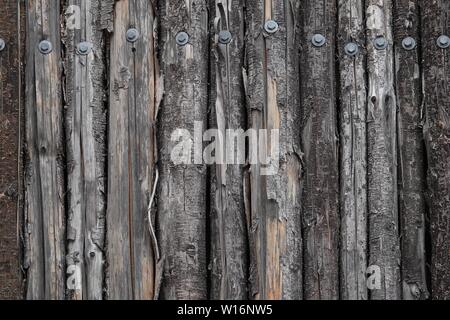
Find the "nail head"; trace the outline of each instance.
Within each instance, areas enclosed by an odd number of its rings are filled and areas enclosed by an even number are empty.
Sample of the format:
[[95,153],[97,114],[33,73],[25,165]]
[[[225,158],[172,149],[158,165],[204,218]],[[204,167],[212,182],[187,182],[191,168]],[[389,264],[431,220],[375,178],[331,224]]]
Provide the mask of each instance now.
[[179,32],[176,36],[176,43],[181,46],[183,46],[187,44],[189,40],[189,35],[185,32]]
[[410,37],[405,37],[402,41],[402,47],[406,50],[413,50],[416,46],[416,42],[414,38]]
[[135,28],[129,28],[126,33],[126,37],[127,41],[132,43],[137,41],[139,37],[139,31]]
[[321,34],[314,34],[311,41],[312,41],[312,44],[316,47],[322,47],[326,42],[326,38]]
[[52,49],[52,44],[48,40],[44,40],[39,43],[39,51],[43,54],[47,54],[51,53],[53,48]]
[[272,34],[278,31],[279,27],[278,23],[276,21],[272,20],[269,20],[265,22],[264,28],[266,32]]
[[86,55],[90,52],[91,48],[92,48],[91,43],[87,42],[80,42],[77,47],[77,50],[78,54],[82,55]]
[[441,35],[437,40],[437,45],[441,48],[446,48],[450,46],[450,38],[446,35]]
[[231,42],[232,37],[231,33],[227,30],[223,30],[219,32],[219,42],[223,44],[227,44]]

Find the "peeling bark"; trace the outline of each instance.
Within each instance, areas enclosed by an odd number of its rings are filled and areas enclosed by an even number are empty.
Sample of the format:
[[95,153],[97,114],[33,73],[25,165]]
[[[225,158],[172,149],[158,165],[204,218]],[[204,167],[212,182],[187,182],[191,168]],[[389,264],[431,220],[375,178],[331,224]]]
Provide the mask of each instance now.
[[[162,275],[161,299],[207,299],[206,234],[206,167],[201,158],[203,150],[201,136],[193,136],[195,123],[206,129],[207,118],[208,64],[205,58],[209,56],[208,39],[208,6],[205,0],[194,0],[182,2],[178,0],[161,0],[158,9],[161,16],[160,43],[160,54],[161,68],[164,79],[165,94],[160,109],[158,121],[158,138],[160,181],[158,185],[158,201],[157,234],[161,249],[161,268],[158,272]],[[177,142],[170,138],[175,129],[187,130],[191,137],[183,137],[194,143],[193,161],[188,164],[177,164],[172,161],[171,155]],[[185,45],[177,45],[175,38],[179,31],[188,32],[190,41]],[[188,154],[192,153],[190,148]],[[201,135],[203,131],[200,127]]]
[[[335,36],[336,14],[336,2],[330,0],[322,1],[302,0],[302,13],[303,33],[301,39],[302,45],[300,59],[301,80],[301,101],[302,115],[301,128],[302,146],[304,154],[303,220],[304,256],[304,299],[339,299],[339,274],[338,267],[339,245],[339,199],[338,140],[336,105],[335,61]],[[324,35],[327,43],[321,47],[314,47],[311,42],[312,36],[317,33]]]
[[[251,266],[250,270],[251,298],[260,299],[300,299],[302,295],[302,244],[300,211],[301,205],[301,170],[300,130],[298,123],[300,118],[299,95],[298,47],[299,39],[299,1],[252,1],[247,1],[246,16],[247,41],[246,46],[246,72],[245,77],[249,128],[258,131],[259,143],[249,142],[250,165],[249,174],[250,199],[249,218],[249,236],[251,240]],[[267,20],[275,20],[279,25],[279,30],[271,35],[264,30],[264,25]],[[252,155],[259,156],[257,162],[252,161]],[[267,129],[267,135],[263,134],[259,129]],[[279,134],[279,141],[275,140]]]
[[425,195],[426,182],[425,163],[425,151],[423,133],[423,124],[421,76],[419,61],[419,52],[418,47],[409,51],[404,49],[401,44],[403,39],[408,36],[413,37],[420,47],[418,6],[417,1],[407,0],[398,0],[395,2],[394,19],[395,60],[395,76],[398,113],[397,117],[398,149],[398,164],[399,208],[401,231],[401,267],[403,299],[414,300],[428,298],[426,278],[425,233],[425,216],[426,212]]
[[[26,255],[24,267],[27,271],[27,299],[65,299],[65,266],[64,259],[65,255],[64,172],[64,150],[63,113],[60,58],[61,53],[60,36],[60,0],[30,0],[26,3],[27,15],[26,93],[25,115],[26,119],[26,175],[25,179],[26,187],[25,197]],[[39,52],[38,47],[40,41],[46,39],[52,43],[53,51],[46,55]]]
[[[340,209],[341,221],[340,286],[341,298],[348,300],[368,300],[366,281],[367,257],[367,164],[366,125],[366,108],[367,102],[365,60],[364,52],[365,44],[364,11],[363,2],[356,0],[340,0],[338,4],[339,33],[337,37],[339,49],[340,73],[340,104],[339,108],[340,120]],[[359,53],[354,56],[349,56],[344,52],[345,45],[350,42],[356,43],[359,47]]]
[[[380,288],[374,288],[371,292],[370,299],[401,299],[400,278],[400,264],[397,185],[396,99],[394,89],[394,69],[392,23],[392,2],[388,0],[368,0],[366,4],[367,45],[368,85],[368,107],[367,111],[368,177],[369,229],[369,265],[379,267],[381,271],[381,283]],[[374,49],[373,40],[379,36],[384,36],[388,43],[388,48],[381,50]]]
[[428,163],[428,170],[427,181],[430,215],[431,243],[431,290],[433,299],[450,299],[450,71],[450,61],[449,48],[445,49],[438,48],[436,42],[438,37],[444,34],[450,37],[450,0],[421,0],[422,14],[422,39],[423,73],[425,116],[426,120],[424,130]]

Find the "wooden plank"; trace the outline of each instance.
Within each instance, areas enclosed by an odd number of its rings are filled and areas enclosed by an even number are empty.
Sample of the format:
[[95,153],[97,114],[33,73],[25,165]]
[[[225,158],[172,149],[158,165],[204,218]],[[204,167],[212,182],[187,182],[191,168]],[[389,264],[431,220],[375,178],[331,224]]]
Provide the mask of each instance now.
[[[247,229],[244,202],[244,189],[243,184],[245,163],[239,163],[239,159],[235,158],[233,163],[224,162],[211,167],[210,176],[210,238],[210,265],[211,270],[210,299],[242,300],[247,298],[247,272],[248,268],[247,249]],[[220,130],[223,138],[227,137],[226,130],[246,130],[246,119],[245,96],[242,74],[244,58],[244,0],[217,0],[211,2],[211,11],[210,24],[214,31],[212,35],[212,42],[210,94],[210,109],[209,128],[215,128]],[[219,43],[219,32],[227,29],[232,35],[232,41],[228,44]],[[223,140],[225,149],[227,142]],[[230,155],[223,153],[225,157]]]
[[[163,275],[161,287],[161,299],[207,299],[206,234],[206,167],[201,158],[202,152],[201,136],[207,121],[208,64],[206,60],[209,55],[208,5],[206,1],[192,1],[164,0],[159,2],[159,13],[161,17],[159,45],[165,92],[158,119],[158,138],[160,181],[158,185],[158,215],[157,222],[158,238],[161,248],[162,261],[159,273]],[[172,133],[178,129],[184,133],[183,137],[189,146],[195,143],[194,159],[187,164],[178,164],[172,161],[171,155],[180,138],[175,141],[171,140]],[[182,31],[189,33],[189,42],[185,45],[177,45],[175,40],[177,33]],[[194,136],[194,125],[200,126],[198,135]],[[192,153],[188,148],[188,156]]]
[[23,7],[14,0],[8,0],[3,3],[0,9],[0,36],[5,43],[5,47],[0,53],[0,299],[21,299],[23,292],[21,280],[22,276],[19,268],[21,255],[19,236],[22,220],[20,216],[23,201],[22,170],[21,154],[23,131],[23,95],[22,82],[23,70],[21,65],[24,49],[23,32],[24,12]]
[[[105,99],[106,91],[106,81],[105,37],[102,29],[97,23],[102,13],[100,0],[69,0],[64,8],[66,15],[66,24],[64,28],[65,60],[65,100],[67,105],[65,112],[67,167],[67,201],[68,205],[67,220],[67,252],[66,257],[68,282],[68,298],[79,300],[83,299],[98,300],[103,297],[103,274],[106,195],[106,109]],[[77,54],[77,44],[88,41],[92,48],[87,55]],[[74,23],[79,22],[79,27]]]
[[[26,2],[27,16],[26,89],[25,121],[26,125],[26,153],[25,206],[27,250],[24,267],[27,271],[27,299],[65,299],[65,276],[64,255],[65,251],[64,176],[63,120],[62,113],[63,109],[61,93],[60,40],[60,1],[46,0],[31,0]],[[49,54],[39,53],[38,46],[41,40],[47,40],[51,42],[54,50]]]
[[[301,172],[300,129],[298,125],[300,118],[298,53],[300,1],[253,1],[247,1],[246,27],[247,31],[246,54],[246,64],[247,102],[249,126],[259,137],[259,143],[249,141],[250,185],[250,215],[249,219],[252,250],[251,281],[251,297],[257,299],[300,299],[302,295],[302,252],[300,208],[301,187],[300,182]],[[267,20],[274,20],[279,24],[279,30],[271,34],[264,31],[264,25]],[[265,139],[260,129],[267,130]],[[252,160],[252,155],[258,156],[258,161]]]
[[[362,2],[357,0],[341,0],[337,2],[339,7],[338,18],[338,33],[337,37],[339,52],[338,58],[340,70],[339,124],[340,138],[340,210],[341,222],[340,287],[341,299],[356,300],[367,300],[366,272],[367,266],[367,177],[366,108],[367,98],[364,48],[365,44],[364,7]],[[356,43],[360,49],[355,56],[346,55],[344,47],[349,43]]]
[[[155,262],[154,222],[149,209],[156,174],[155,165],[156,160],[155,137],[155,123],[157,99],[156,88],[159,73],[157,68],[154,38],[155,11],[152,3],[146,0],[122,0],[115,3],[114,33],[111,40],[110,73],[109,138],[108,166],[107,249],[108,268],[107,273],[107,298],[112,299],[153,299],[155,288]],[[136,43],[127,42],[126,36],[128,28],[136,28],[140,34]]]
[[[368,84],[367,134],[368,138],[368,194],[369,216],[369,265],[379,267],[380,286],[371,290],[371,299],[400,299],[400,272],[399,263],[400,259],[399,242],[397,179],[397,146],[396,123],[396,98],[394,88],[394,71],[393,48],[392,19],[392,2],[388,0],[381,1],[375,0],[369,0],[366,4]],[[379,36],[384,36],[388,43],[388,48],[381,50],[376,50],[372,41]]]
[[398,115],[397,123],[398,143],[398,163],[399,209],[401,229],[401,268],[403,299],[426,299],[428,295],[426,279],[425,228],[426,205],[425,200],[426,179],[425,164],[425,151],[423,133],[422,93],[419,50],[417,46],[412,50],[405,50],[402,46],[402,42],[405,37],[413,37],[420,47],[420,32],[419,28],[420,22],[418,2],[409,0],[396,0],[394,4],[395,77]]
[[420,2],[422,15],[421,23],[422,31],[422,44],[424,96],[425,113],[426,121],[424,129],[428,163],[428,172],[427,179],[429,202],[431,238],[431,286],[432,298],[439,300],[450,299],[450,195],[450,110],[450,61],[449,48],[443,49],[437,47],[436,42],[439,36],[444,35],[450,36],[450,0],[424,0]]
[[[304,155],[303,219],[304,253],[304,299],[339,299],[339,273],[338,269],[339,243],[339,194],[338,143],[335,71],[335,30],[337,14],[335,1],[327,0],[308,0],[302,2],[302,23],[303,31],[301,39],[300,70],[301,70],[302,144]],[[326,39],[326,44],[321,47],[313,47],[311,39],[316,32],[322,34]]]

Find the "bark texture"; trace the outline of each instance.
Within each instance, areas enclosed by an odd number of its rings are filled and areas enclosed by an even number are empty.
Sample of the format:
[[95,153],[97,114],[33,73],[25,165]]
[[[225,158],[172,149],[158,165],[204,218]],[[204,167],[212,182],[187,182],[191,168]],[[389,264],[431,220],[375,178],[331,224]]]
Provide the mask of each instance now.
[[[396,98],[394,88],[394,70],[392,20],[392,2],[388,0],[368,0],[366,4],[367,50],[368,94],[367,120],[368,168],[369,239],[369,265],[381,272],[375,276],[380,278],[379,284],[371,288],[371,299],[385,299],[392,300],[401,298],[399,232],[397,182]],[[388,43],[387,49],[377,50],[373,41],[380,36],[384,37]]]
[[[364,7],[362,2],[357,0],[343,0],[338,2],[338,33],[337,37],[339,50],[340,84],[339,126],[340,138],[340,214],[341,218],[340,275],[341,298],[353,300],[367,300],[368,296],[366,282],[367,256],[367,169],[366,118],[367,94],[366,87]],[[354,43],[358,45],[358,53],[354,56],[347,55],[344,48],[349,43]]]
[[23,29],[23,7],[14,0],[4,1],[0,9],[0,37],[5,41],[5,48],[0,53],[0,299],[20,299],[23,293],[21,280],[22,276],[19,266],[21,258],[20,241],[19,237],[22,223],[21,214],[23,200],[22,187],[22,165],[21,154],[23,131],[23,94],[22,83],[23,69],[21,65],[24,50]]
[[450,36],[450,0],[422,0],[421,4],[422,12],[422,38],[424,99],[426,123],[424,129],[428,163],[427,185],[428,191],[430,214],[431,244],[431,289],[433,299],[450,299],[450,70],[450,61],[449,48],[445,49],[439,48],[436,42],[439,36],[444,35]]
[[425,149],[423,135],[423,124],[422,95],[420,61],[418,45],[412,50],[405,50],[402,46],[402,40],[406,37],[413,37],[420,47],[419,23],[419,9],[417,1],[405,0],[399,0],[395,1],[394,30],[395,54],[395,78],[398,114],[397,124],[398,142],[398,183],[401,242],[401,267],[403,299],[413,300],[418,299],[426,299],[428,295],[426,279],[425,228],[426,205],[425,200],[426,177],[425,168]]
[[[238,300],[247,299],[247,278],[248,268],[247,247],[247,229],[244,200],[244,168],[245,154],[242,155],[244,161],[240,162],[237,154],[233,153],[233,162],[229,163],[226,158],[231,156],[225,152],[232,141],[226,141],[227,137],[226,130],[246,130],[246,120],[245,96],[242,73],[244,60],[244,0],[218,0],[210,2],[210,22],[212,47],[211,54],[210,108],[209,127],[221,130],[221,140],[214,141],[223,143],[216,152],[221,152],[225,159],[211,167],[210,176],[210,235],[211,239],[210,256],[211,284],[210,299],[234,299]],[[232,35],[232,41],[227,44],[219,42],[219,32],[227,29]],[[231,151],[236,152],[237,144],[234,140],[236,148]]]
[[[339,299],[339,271],[338,266],[339,246],[339,195],[338,146],[337,114],[336,109],[335,52],[336,2],[329,0],[322,1],[308,0],[302,2],[302,23],[303,31],[301,39],[300,70],[301,78],[306,80],[301,81],[301,110],[302,114],[301,125],[302,150],[304,154],[304,175],[303,202],[304,280],[304,299]],[[321,33],[326,39],[326,43],[321,47],[313,47],[312,41],[313,34]]]
[[[27,16],[26,87],[25,123],[26,129],[26,174],[25,181],[26,185],[25,200],[26,255],[24,263],[24,267],[27,272],[27,298],[32,299],[65,299],[65,218],[64,167],[64,142],[61,72],[61,46],[59,13],[60,15],[60,0],[31,0],[26,2]],[[49,40],[54,50],[48,54],[42,53],[37,49],[41,40]]]
[[[157,252],[152,206],[154,185],[157,178],[156,168],[155,123],[158,99],[156,90],[159,79],[159,73],[156,60],[154,30],[155,26],[155,11],[152,2],[145,0],[121,0],[115,2],[114,31],[111,42],[110,73],[108,177],[107,236],[107,299],[153,299],[155,295],[155,276]],[[138,29],[139,37],[135,42],[127,41],[126,33],[129,28]]]
[[[206,232],[206,167],[202,158],[202,135],[207,123],[208,62],[204,58],[209,57],[208,12],[208,3],[203,0],[196,0],[181,2],[177,0],[160,0],[159,5],[159,12],[161,16],[160,41],[160,58],[165,90],[158,120],[158,139],[160,178],[158,185],[158,206],[157,229],[158,239],[161,249],[161,260],[158,274],[162,274],[161,299],[207,299]],[[181,137],[187,147],[188,162],[176,164],[171,156]],[[175,39],[178,32],[185,32],[190,36],[186,45],[178,45]],[[196,125],[200,128],[194,131]]]

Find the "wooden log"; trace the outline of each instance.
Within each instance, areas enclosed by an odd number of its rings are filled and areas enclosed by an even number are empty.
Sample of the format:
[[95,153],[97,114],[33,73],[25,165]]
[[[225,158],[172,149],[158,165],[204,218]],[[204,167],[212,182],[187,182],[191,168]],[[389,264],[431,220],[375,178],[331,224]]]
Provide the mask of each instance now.
[[[202,158],[202,135],[207,123],[208,64],[205,57],[209,57],[208,6],[207,1],[192,1],[164,0],[159,2],[159,12],[161,16],[160,43],[161,70],[164,77],[165,94],[160,109],[158,123],[158,139],[160,178],[158,186],[158,215],[157,222],[158,238],[161,248],[161,268],[158,272],[163,276],[161,287],[161,299],[207,299],[206,232],[206,167]],[[175,158],[178,143],[182,143],[180,139],[184,142],[187,157]],[[179,45],[176,41],[176,35],[180,32],[186,32],[189,36],[188,43]]]
[[19,268],[21,257],[21,243],[19,239],[22,222],[21,216],[23,200],[23,188],[22,183],[23,175],[21,155],[23,139],[23,92],[22,83],[23,69],[21,65],[24,49],[23,33],[24,21],[24,14],[23,5],[18,5],[16,0],[4,1],[0,9],[0,36],[6,45],[0,53],[0,300],[7,299],[22,299],[23,291],[21,280],[22,276]]
[[[249,127],[259,138],[257,142],[250,139],[249,145],[250,181],[249,235],[251,239],[252,262],[250,270],[251,290],[251,298],[260,299],[300,299],[302,295],[302,244],[300,211],[301,205],[301,170],[300,129],[298,125],[300,119],[298,54],[299,32],[299,15],[300,1],[247,1],[246,24],[246,73],[245,78]],[[276,21],[279,27],[278,31],[271,33],[264,29],[265,22],[271,20]]]
[[[109,138],[108,165],[107,250],[107,299],[153,299],[155,295],[155,269],[157,250],[154,234],[154,219],[151,205],[154,186],[156,179],[156,169],[155,124],[157,104],[157,86],[159,75],[156,59],[154,29],[155,25],[155,9],[152,3],[146,0],[120,0],[115,3],[114,33],[111,40],[110,63]],[[137,29],[139,36],[135,42],[127,41],[127,31],[130,27]]]
[[[210,242],[210,267],[211,271],[210,294],[210,299],[243,300],[247,299],[247,272],[248,268],[247,249],[247,230],[244,201],[244,163],[240,163],[233,148],[232,152],[233,162],[229,163],[226,159],[221,163],[216,163],[211,167],[210,176]],[[212,49],[211,57],[210,106],[209,128],[219,129],[222,134],[224,144],[222,148],[223,152],[230,141],[225,141],[227,135],[226,130],[246,130],[246,120],[245,95],[243,84],[242,72],[244,60],[244,0],[217,0],[210,3],[210,26],[214,32],[211,37]],[[229,30],[232,36],[231,42],[227,44],[221,43],[219,39],[219,32]],[[223,153],[224,157],[230,157],[228,153]]]
[[[99,300],[103,298],[104,249],[106,197],[106,78],[105,39],[102,28],[97,22],[102,14],[101,2],[97,0],[69,0],[64,8],[66,23],[64,27],[65,61],[65,99],[67,104],[65,116],[67,166],[67,201],[68,205],[66,266],[68,299],[80,299]],[[87,55],[80,53],[77,47],[82,42],[88,42],[90,47]]]
[[450,100],[450,61],[449,48],[442,49],[437,46],[437,39],[442,35],[450,36],[450,0],[424,0],[420,2],[422,15],[421,23],[422,31],[422,44],[424,97],[425,113],[426,120],[424,130],[428,163],[427,182],[429,200],[431,239],[431,288],[432,298],[439,300],[450,299],[450,197]]
[[[27,299],[65,299],[65,266],[64,259],[65,255],[64,172],[64,146],[62,90],[60,61],[61,57],[60,30],[60,0],[31,0],[26,2],[27,15],[26,70],[26,100],[25,111],[26,141],[25,207],[26,245],[27,250],[24,267],[27,271]],[[42,53],[37,49],[41,40],[48,40],[52,45],[53,51],[47,55]]]
[[420,47],[419,12],[418,2],[409,0],[395,0],[394,20],[395,80],[398,112],[397,116],[398,150],[398,178],[399,210],[401,230],[401,268],[403,299],[413,300],[418,299],[426,299],[428,295],[426,279],[425,228],[426,205],[425,200],[426,179],[425,164],[425,151],[423,133],[423,126],[422,93],[419,50],[417,45],[413,50],[405,50],[402,46],[402,41],[407,37],[412,37]]
[[[331,0],[321,1],[306,0],[302,2],[302,44],[300,57],[302,126],[302,150],[304,154],[303,220],[304,252],[304,299],[339,299],[339,273],[338,269],[339,245],[339,198],[338,143],[336,95],[335,68],[335,50],[336,2]],[[327,42],[321,47],[313,47],[312,40],[314,34],[322,34]]]
[[[388,0],[368,0],[366,4],[367,44],[368,88],[367,128],[368,166],[368,196],[369,218],[369,265],[381,272],[373,275],[379,278],[370,295],[372,299],[399,299],[401,295],[400,284],[400,262],[399,239],[397,183],[397,167],[396,98],[394,88],[394,71],[393,48],[392,19],[392,2]],[[374,47],[374,40],[382,35],[388,43],[387,49],[378,50]]]
[[[365,37],[364,14],[365,9],[362,2],[357,0],[340,0],[338,4],[338,36],[337,34],[340,74],[339,120],[340,142],[340,212],[341,220],[340,287],[341,299],[350,300],[367,300],[366,272],[367,266],[367,159],[366,130],[366,106],[367,102],[365,60]],[[346,53],[344,47],[350,43],[358,44],[358,53],[353,56]]]

